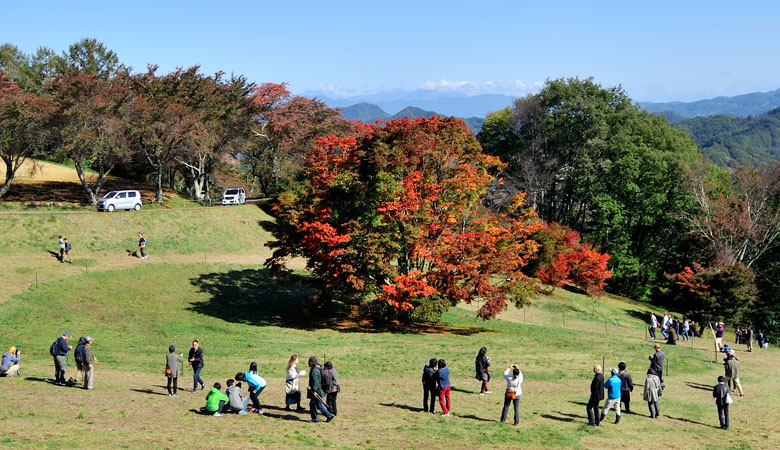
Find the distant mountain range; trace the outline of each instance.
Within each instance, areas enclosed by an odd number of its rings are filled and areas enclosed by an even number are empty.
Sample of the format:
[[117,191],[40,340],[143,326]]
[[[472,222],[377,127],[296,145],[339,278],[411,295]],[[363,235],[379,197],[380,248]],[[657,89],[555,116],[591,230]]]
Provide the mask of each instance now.
[[[446,116],[446,114],[440,114],[436,112],[422,109],[418,107],[408,106],[392,115],[386,112],[377,105],[363,102],[342,108],[342,115],[345,119],[352,120],[357,120],[366,123],[372,123],[378,120],[383,121],[407,117],[411,119],[419,117],[431,117],[435,115],[439,115]],[[475,134],[480,131],[484,120],[479,117],[462,118],[466,124]]]
[[723,114],[729,114],[741,117],[760,115],[780,106],[780,89],[768,92],[758,92],[728,97],[719,97],[691,102],[671,102],[663,103],[641,102],[640,106],[649,112],[664,114],[672,122],[676,122],[680,119]]
[[776,162],[780,157],[780,107],[765,114],[743,118],[732,115],[719,115],[689,119],[673,124],[677,128],[688,133],[694,140],[705,156],[717,164],[726,166],[741,165],[751,165],[758,166],[768,163]]
[[391,91],[372,94],[351,96],[342,98],[332,98],[326,93],[311,91],[300,94],[307,97],[315,97],[333,108],[343,108],[361,103],[369,103],[377,106],[392,115],[411,105],[424,110],[433,111],[445,116],[468,117],[485,117],[488,112],[498,110],[510,105],[516,97],[500,94],[469,95],[452,92],[445,93],[433,90],[415,90],[411,91]]

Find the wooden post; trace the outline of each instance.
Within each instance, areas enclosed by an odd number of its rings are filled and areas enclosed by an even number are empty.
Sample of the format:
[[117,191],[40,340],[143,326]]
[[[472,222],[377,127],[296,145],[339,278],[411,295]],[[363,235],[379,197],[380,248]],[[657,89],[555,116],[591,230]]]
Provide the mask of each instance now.
[[669,368],[670,358],[666,358],[666,368],[665,373],[668,378],[669,372]]
[[608,333],[607,320],[604,321],[605,327],[605,333],[609,334]]
[[89,273],[88,272],[88,260],[85,260],[85,272]]
[[523,308],[524,324],[528,323],[526,321],[526,308]]
[[649,339],[648,338],[648,328],[646,327],[644,327],[645,331],[645,340]]
[[562,314],[563,323],[563,327],[566,328],[565,318],[565,314]]
[[602,374],[606,371],[605,362],[605,355],[602,355]]
[[38,283],[38,274],[36,271],[35,278],[35,284],[37,287]]

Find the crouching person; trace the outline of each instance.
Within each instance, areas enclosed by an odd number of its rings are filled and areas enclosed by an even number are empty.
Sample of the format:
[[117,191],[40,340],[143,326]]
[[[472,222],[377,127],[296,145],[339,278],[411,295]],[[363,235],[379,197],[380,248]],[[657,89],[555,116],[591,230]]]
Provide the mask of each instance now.
[[3,376],[11,378],[19,373],[20,351],[16,346],[11,346],[8,352],[4,353],[2,357],[2,361],[0,364],[0,376]]
[[206,412],[212,412],[214,416],[218,417],[222,416],[222,413],[225,407],[229,402],[229,397],[220,391],[221,389],[221,383],[216,382],[210,390],[206,397],[206,404],[204,408]]
[[228,379],[226,383],[227,387],[226,392],[229,399],[228,407],[224,411],[231,412],[235,412],[239,414],[247,414],[247,409],[249,401],[249,398],[243,398],[241,390],[241,383],[239,382],[234,385],[234,379]]

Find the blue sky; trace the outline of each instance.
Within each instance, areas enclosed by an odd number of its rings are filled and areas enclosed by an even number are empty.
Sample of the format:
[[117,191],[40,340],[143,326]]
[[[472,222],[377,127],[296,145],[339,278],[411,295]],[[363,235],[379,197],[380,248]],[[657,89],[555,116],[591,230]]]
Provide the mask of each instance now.
[[289,82],[293,92],[322,91],[332,96],[425,88],[446,91],[519,95],[535,89],[549,77],[591,76],[604,85],[622,84],[636,101],[689,100],[780,88],[780,2],[662,1],[539,1],[535,2],[513,1],[398,1],[214,2],[157,0],[120,2],[15,2],[3,5],[0,42],[12,42],[28,53],[43,44],[59,51],[83,37],[95,37],[117,53],[121,61],[140,70],[148,63],[158,63],[163,70],[200,63],[206,72],[223,71],[240,73],[257,82]]

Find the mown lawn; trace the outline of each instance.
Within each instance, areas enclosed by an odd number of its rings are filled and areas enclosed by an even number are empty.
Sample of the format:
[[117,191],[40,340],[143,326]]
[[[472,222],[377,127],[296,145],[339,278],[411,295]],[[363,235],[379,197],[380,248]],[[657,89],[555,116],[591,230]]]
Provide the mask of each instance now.
[[[536,301],[526,312],[509,310],[502,320],[482,322],[466,307],[447,312],[441,326],[417,333],[356,327],[347,322],[332,323],[328,317],[305,317],[300,306],[309,291],[296,279],[280,282],[270,279],[258,264],[173,262],[156,262],[115,270],[78,273],[30,287],[0,304],[0,346],[19,345],[23,350],[22,377],[0,380],[0,440],[10,446],[32,448],[202,448],[312,446],[347,448],[494,447],[557,448],[777,448],[780,395],[777,390],[780,355],[774,350],[739,354],[746,396],[732,406],[732,428],[728,433],[717,429],[717,417],[710,389],[723,367],[712,363],[708,340],[698,341],[697,349],[681,346],[666,349],[671,363],[659,421],[649,419],[638,388],[634,393],[633,411],[615,427],[612,416],[597,430],[585,426],[585,407],[592,366],[605,356],[608,368],[624,360],[638,385],[643,381],[653,343],[645,341],[640,319],[647,307],[629,301],[607,297],[597,300],[562,291]],[[270,386],[260,395],[267,415],[208,417],[194,413],[204,402],[202,393],[182,393],[177,399],[164,396],[164,356],[170,343],[186,353],[192,338],[200,339],[205,353],[204,380],[223,382],[255,360]],[[285,363],[292,353],[332,360],[340,376],[339,417],[333,424],[306,424],[307,415],[283,412]],[[98,359],[94,392],[55,387],[44,380],[53,377],[48,345],[67,328],[76,336],[93,335]],[[453,374],[453,417],[421,413],[420,375],[423,364],[433,356],[447,359]],[[498,423],[504,386],[499,373],[510,363],[518,363],[525,374],[519,427]],[[479,396],[473,366],[477,350],[484,344],[493,358],[493,395]],[[175,240],[173,224],[160,217],[153,228]],[[185,252],[200,248],[193,241],[181,240]],[[180,385],[191,387],[191,371],[186,370]],[[100,251],[113,251],[109,244],[101,244]],[[109,231],[121,235],[121,226]]]

